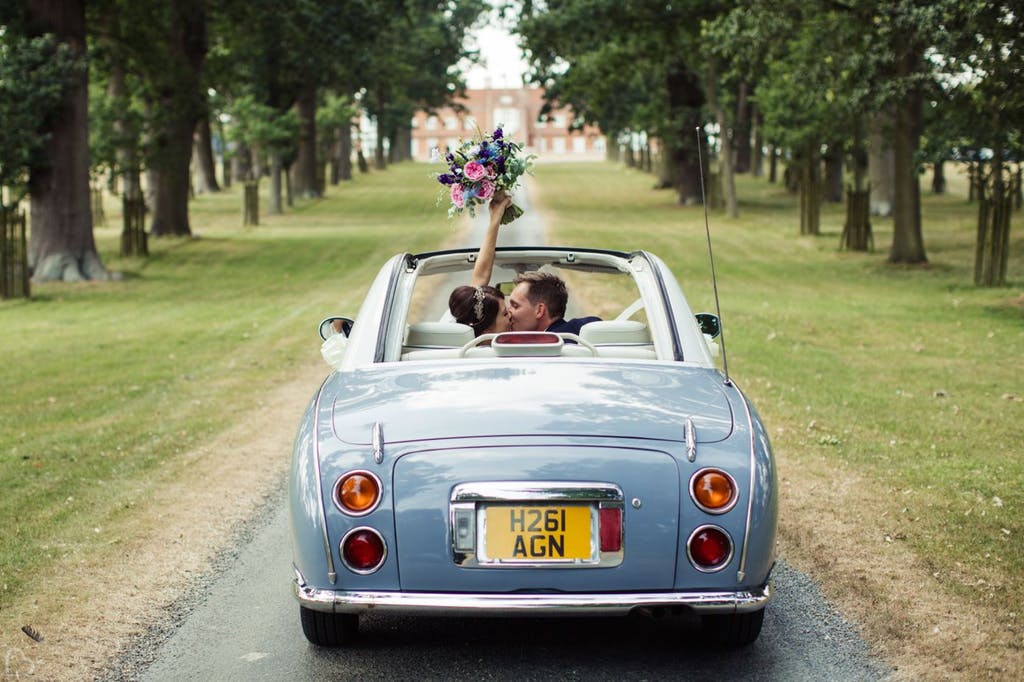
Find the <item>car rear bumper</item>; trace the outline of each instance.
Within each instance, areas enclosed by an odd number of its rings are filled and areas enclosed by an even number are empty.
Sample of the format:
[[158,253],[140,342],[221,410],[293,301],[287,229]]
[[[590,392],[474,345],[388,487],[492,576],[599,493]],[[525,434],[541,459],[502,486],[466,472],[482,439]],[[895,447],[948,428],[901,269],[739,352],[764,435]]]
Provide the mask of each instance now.
[[606,593],[450,593],[371,591],[351,591],[313,588],[296,579],[293,583],[294,594],[302,606],[315,611],[342,613],[360,613],[370,611],[403,614],[482,616],[486,615],[507,616],[517,614],[527,616],[579,616],[625,615],[635,610],[686,608],[696,613],[731,613],[755,611],[765,607],[772,597],[770,582],[754,590],[720,591]]

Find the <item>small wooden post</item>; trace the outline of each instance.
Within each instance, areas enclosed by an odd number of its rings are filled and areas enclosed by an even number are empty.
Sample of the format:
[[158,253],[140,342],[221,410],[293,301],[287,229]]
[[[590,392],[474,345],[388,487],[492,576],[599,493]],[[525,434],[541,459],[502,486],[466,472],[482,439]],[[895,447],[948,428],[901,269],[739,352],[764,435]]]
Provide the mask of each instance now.
[[870,221],[870,188],[858,191],[851,187],[847,187],[846,220],[840,240],[839,250],[847,249],[853,251],[873,251],[874,247],[872,229]]
[[145,229],[145,216],[146,210],[144,198],[131,199],[125,196],[122,203],[123,207],[123,229],[121,237],[121,248],[120,253],[122,257],[135,256],[144,257],[148,256],[148,239]]
[[18,211],[17,205],[9,207],[0,207],[0,298],[30,297],[30,282],[27,252],[26,214],[22,211]]
[[244,183],[243,206],[243,226],[254,225],[259,225],[259,219],[258,186],[258,181],[247,181]]

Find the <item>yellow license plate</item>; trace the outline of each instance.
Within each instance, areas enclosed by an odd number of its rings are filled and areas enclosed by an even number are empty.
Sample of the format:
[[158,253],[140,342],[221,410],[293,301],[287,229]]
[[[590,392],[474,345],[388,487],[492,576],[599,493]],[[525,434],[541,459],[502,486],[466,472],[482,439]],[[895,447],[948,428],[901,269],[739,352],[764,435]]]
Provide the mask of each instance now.
[[487,560],[538,562],[580,560],[592,559],[592,537],[591,508],[585,505],[552,506],[488,505],[486,509],[485,552]]

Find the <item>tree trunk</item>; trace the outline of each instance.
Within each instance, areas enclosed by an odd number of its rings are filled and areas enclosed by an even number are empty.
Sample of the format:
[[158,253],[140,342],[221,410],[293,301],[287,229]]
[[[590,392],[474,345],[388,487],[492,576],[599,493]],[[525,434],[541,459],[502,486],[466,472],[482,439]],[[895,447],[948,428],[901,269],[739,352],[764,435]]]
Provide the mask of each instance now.
[[735,150],[735,160],[734,169],[735,173],[746,173],[750,171],[751,165],[751,105],[748,95],[749,87],[747,81],[741,81],[738,87],[736,118],[733,128],[733,146]]
[[[89,170],[87,73],[82,69],[66,94],[66,104],[53,119],[48,131],[50,136],[44,151],[44,164],[30,169],[29,190],[31,198],[31,226],[28,253],[29,266],[36,281],[56,280],[109,279],[109,275],[99,258],[94,241],[90,200]],[[53,33],[60,42],[67,44],[76,56],[84,56],[86,39],[84,2],[80,0],[55,1],[29,0],[27,8],[30,19],[44,31]]]
[[778,180],[778,157],[779,155],[778,150],[775,144],[769,144],[769,183],[776,183]]
[[[708,62],[708,76],[705,88],[708,103],[716,118],[720,132],[721,150],[721,169],[725,204],[727,215],[731,218],[737,218],[739,214],[736,197],[731,132],[728,126],[724,109],[717,98],[717,61],[713,56]],[[745,85],[740,88],[741,98],[745,99]],[[749,147],[749,135],[745,146]],[[749,150],[747,158],[749,168]],[[743,145],[742,138],[739,144]]]
[[212,137],[208,111],[201,117],[197,124],[195,137],[194,150],[198,180],[197,192],[219,192],[220,188],[216,178],[216,166],[212,146]]
[[334,129],[334,139],[330,146],[330,151],[329,155],[330,163],[330,184],[333,186],[337,185],[341,179],[340,175],[341,153],[341,127]]
[[[131,201],[142,199],[140,170],[139,151],[133,142],[139,136],[129,117],[117,117],[113,124],[114,132],[122,142],[117,149],[116,154],[121,180],[123,198]],[[124,68],[119,64],[113,64],[109,73],[107,95],[114,103],[123,102],[124,106],[117,106],[118,111],[122,111],[128,103]]]
[[232,180],[232,175],[231,164],[228,144],[224,129],[223,123],[216,118],[214,118],[217,124],[218,138],[220,142],[221,152],[221,171],[222,185],[224,189],[230,188]]
[[893,211],[893,151],[889,141],[890,135],[887,129],[892,126],[891,115],[887,114],[880,114],[872,119],[869,144],[869,167],[871,191],[871,214],[878,216],[891,216]]
[[605,137],[605,157],[606,161],[617,162],[620,160],[620,151],[618,143],[618,133],[614,134],[607,134]]
[[667,79],[670,113],[673,119],[681,123],[677,131],[678,141],[672,145],[671,157],[674,164],[679,203],[685,205],[699,204],[701,200],[700,172],[695,131],[701,123],[701,110],[704,104],[704,91],[695,75],[689,71],[685,65],[678,65],[669,69]]
[[631,142],[625,146],[623,155],[623,159],[624,165],[628,168],[634,168],[636,165],[636,160],[634,151]]
[[280,152],[270,153],[271,192],[269,205],[267,211],[268,214],[279,215],[283,213],[282,202],[282,161]]
[[378,170],[386,170],[387,166],[385,147],[385,137],[382,130],[378,127],[374,155],[374,167]]
[[675,183],[673,173],[674,167],[666,151],[664,140],[658,139],[658,151],[653,160],[654,166],[654,170],[658,179],[654,189],[670,189],[675,187]]
[[[853,126],[853,139],[851,153],[851,167],[854,183],[853,188],[855,192],[860,192],[865,190],[865,177],[868,171],[868,158],[866,142],[864,138],[864,126],[862,117],[858,116],[854,119]],[[870,214],[870,195],[869,193],[868,208]]]
[[1013,205],[1015,209],[1020,210],[1024,204],[1024,162],[1018,159],[1013,187]]
[[820,235],[821,174],[820,167],[819,145],[815,140],[804,145],[800,166],[799,200],[800,210],[800,235]]
[[751,161],[751,172],[754,177],[763,177],[764,172],[763,165],[763,156],[762,151],[764,144],[760,110],[755,103],[752,107],[752,117],[751,115],[753,145]]
[[1009,251],[1010,220],[1013,209],[1013,197],[1004,175],[1004,152],[1001,146],[996,145],[991,163],[991,191],[987,191],[988,185],[979,187],[979,196],[978,235],[976,246],[974,281],[977,286],[993,287],[1005,285]]
[[399,154],[399,144],[397,143],[398,127],[394,127],[389,130],[387,138],[390,142],[387,152],[387,161],[389,165],[396,163],[400,161]]
[[933,194],[940,195],[945,194],[946,190],[946,180],[944,170],[944,160],[939,160],[933,163],[933,169],[932,190]]
[[[893,241],[888,260],[894,263],[927,263],[923,241],[920,203],[920,183],[915,156],[918,150],[922,116],[922,99],[919,89],[912,89],[896,105],[893,135]],[[907,49],[898,63],[898,75],[905,77],[916,72],[919,56],[915,51]]]
[[154,104],[154,110],[160,112],[157,123],[154,140],[155,153],[152,161],[155,181],[152,218],[150,233],[155,236],[180,235],[191,235],[188,210],[190,184],[189,171],[193,135],[196,124],[206,109],[206,94],[202,82],[202,69],[207,49],[205,8],[202,0],[174,3],[172,11],[172,29],[168,38],[171,42],[169,53],[174,61],[166,66],[166,81],[158,84],[159,102]]
[[292,191],[301,198],[313,198],[321,196],[317,174],[316,111],[316,101],[317,91],[315,87],[304,88],[296,103],[296,109],[299,119],[299,135],[297,156],[291,167],[292,171]]
[[246,182],[259,177],[253,173],[251,151],[248,146],[242,143],[238,143],[231,158],[231,174],[235,182]]
[[834,141],[827,145],[827,154],[825,158],[825,184],[824,191],[825,199],[832,203],[840,203],[843,199],[843,151],[841,143]]
[[339,172],[339,176],[341,180],[351,180],[353,175],[352,170],[352,127],[350,123],[346,123],[341,126],[339,143],[340,147]]
[[378,89],[376,96],[376,113],[375,117],[376,139],[374,154],[375,169],[380,170],[386,170],[386,161],[384,144],[385,132],[385,123],[383,116],[385,102],[383,92]]

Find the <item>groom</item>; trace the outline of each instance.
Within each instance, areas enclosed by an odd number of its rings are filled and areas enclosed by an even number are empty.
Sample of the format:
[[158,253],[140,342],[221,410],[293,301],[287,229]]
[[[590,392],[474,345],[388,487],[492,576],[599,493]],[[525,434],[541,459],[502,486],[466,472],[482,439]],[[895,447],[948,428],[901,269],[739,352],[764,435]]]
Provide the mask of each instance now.
[[544,331],[579,334],[582,326],[601,319],[594,316],[564,320],[568,295],[564,281],[553,273],[537,271],[529,271],[518,275],[514,281],[515,287],[507,300],[507,311],[513,331]]

